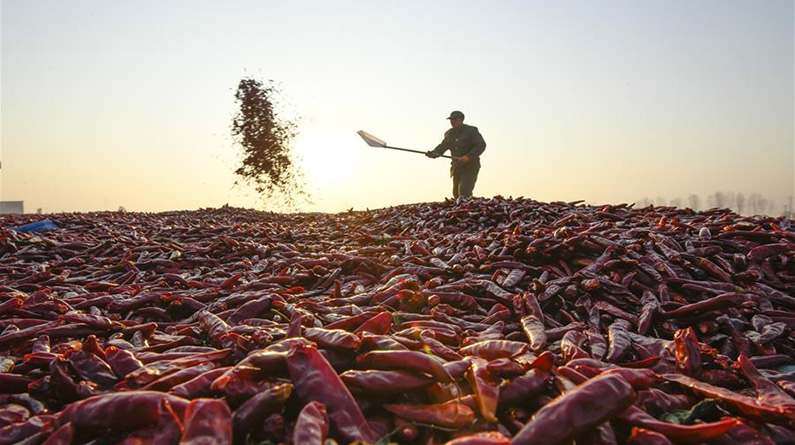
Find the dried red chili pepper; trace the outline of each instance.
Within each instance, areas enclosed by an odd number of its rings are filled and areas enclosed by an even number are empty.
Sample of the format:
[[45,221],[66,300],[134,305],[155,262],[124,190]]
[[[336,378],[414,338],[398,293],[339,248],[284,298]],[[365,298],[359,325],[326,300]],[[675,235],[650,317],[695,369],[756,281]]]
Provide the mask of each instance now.
[[236,410],[232,419],[234,435],[236,441],[243,441],[258,423],[270,415],[281,411],[293,390],[293,385],[286,383],[282,383],[271,386],[264,391],[260,392],[249,399]]
[[228,406],[223,400],[207,399],[197,399],[190,402],[186,409],[185,415],[184,430],[180,440],[180,444],[205,444],[209,443],[232,444],[232,415]]
[[213,382],[231,368],[229,367],[222,367],[205,372],[189,380],[174,386],[168,391],[173,395],[187,399],[194,399],[200,397],[205,397],[211,395],[211,386]]
[[464,436],[458,437],[445,443],[445,445],[510,445],[511,441],[501,433],[497,432],[485,432]]
[[633,427],[629,438],[628,443],[635,445],[674,445],[665,435],[649,430],[637,427]]
[[350,370],[340,374],[340,378],[353,393],[365,394],[377,394],[382,393],[386,394],[407,392],[422,388],[432,384],[435,380],[429,376],[408,371],[380,371],[370,370],[366,371]]
[[58,427],[70,422],[80,431],[100,433],[104,430],[131,430],[156,423],[159,416],[159,407],[164,400],[169,402],[170,406],[178,413],[184,413],[189,402],[184,399],[163,393],[148,391],[132,391],[104,394],[85,399],[71,404],[58,414],[53,422]]
[[458,403],[448,403],[444,404],[421,405],[419,404],[387,404],[383,407],[388,411],[410,421],[435,425],[447,428],[459,428],[470,424],[475,420],[475,415],[472,409],[465,405]]
[[619,375],[609,375],[594,378],[573,389],[542,408],[533,417],[512,439],[512,444],[532,444],[536,443],[565,444],[592,428],[618,416],[632,404],[635,398],[635,394],[630,385]]
[[360,366],[369,369],[382,369],[387,370],[398,369],[423,372],[433,376],[439,381],[447,384],[453,380],[444,367],[442,363],[430,356],[421,352],[413,351],[370,351],[358,357],[357,361]]
[[299,414],[296,420],[293,437],[293,443],[297,444],[316,445],[323,445],[329,432],[329,418],[324,405],[318,402],[309,402],[304,407]]
[[669,374],[665,374],[661,376],[668,381],[674,382],[695,392],[696,393],[707,397],[719,399],[728,410],[762,421],[774,423],[780,423],[784,425],[791,425],[795,424],[795,419],[790,415],[788,406],[778,406],[719,387],[708,384],[683,375]]
[[635,426],[640,427],[662,434],[678,443],[700,443],[720,436],[727,432],[739,424],[738,420],[733,418],[725,419],[718,422],[706,423],[691,425],[682,425],[664,422],[658,420],[636,407],[631,407],[619,416],[619,421]]
[[528,344],[509,340],[485,340],[470,345],[463,348],[458,352],[465,356],[476,356],[488,360],[495,360],[501,358],[511,358],[528,352],[529,348]]
[[498,382],[488,369],[488,361],[479,358],[475,358],[471,360],[471,365],[466,374],[466,378],[476,397],[480,414],[486,421],[494,423],[497,422],[496,412],[498,403],[499,393]]
[[342,438],[349,441],[358,440],[373,442],[378,439],[365,420],[357,404],[332,367],[315,348],[307,345],[296,344],[287,356],[287,362],[289,373],[297,394],[304,403],[316,401],[325,405],[329,415],[332,429]]
[[[228,208],[166,214],[100,213],[51,215],[64,230],[28,235],[0,228],[0,371],[31,382],[5,397],[8,422],[47,409],[61,411],[107,389],[117,377],[125,381],[115,391],[140,387],[164,389],[194,375],[200,367],[233,366],[209,371],[170,389],[186,397],[213,396],[235,408],[255,396],[299,377],[290,374],[285,355],[295,348],[317,347],[334,372],[417,374],[428,386],[390,393],[388,399],[402,406],[420,402],[455,403],[470,407],[479,415],[491,411],[478,405],[483,385],[472,377],[484,368],[499,388],[497,424],[482,418],[458,432],[409,425],[380,406],[384,398],[358,393],[359,402],[340,403],[366,412],[378,437],[399,426],[408,433],[395,439],[438,443],[479,428],[517,433],[530,418],[531,413],[550,403],[557,388],[572,392],[592,374],[622,374],[638,392],[637,408],[659,417],[672,409],[689,409],[718,388],[726,391],[720,407],[748,420],[733,427],[731,420],[682,427],[635,414],[636,426],[619,418],[590,429],[575,439],[581,443],[614,443],[632,426],[662,430],[674,441],[700,440],[722,443],[767,437],[791,442],[789,384],[793,338],[787,334],[795,327],[791,261],[795,258],[795,233],[791,224],[770,218],[747,218],[721,211],[693,212],[657,207],[545,203],[525,199],[474,199],[340,214],[283,215]],[[176,416],[164,404],[152,404],[157,420],[131,427],[106,430],[114,440],[150,441],[175,435]],[[301,406],[310,398],[294,397],[287,410],[267,416],[251,431],[252,440],[288,441]],[[435,365],[357,370],[357,358],[378,350],[414,351],[440,364],[453,383]],[[699,377],[686,394],[666,394],[653,387],[656,375],[683,372]],[[58,428],[35,431],[32,441],[44,441]],[[669,391],[683,385],[672,381],[656,387]],[[228,348],[214,359],[199,356]],[[3,223],[30,217],[1,216]],[[329,438],[347,439],[332,427]]]
[[513,379],[502,384],[499,389],[498,407],[501,409],[505,407],[516,405],[535,395],[540,394],[544,389],[546,383],[550,378],[550,374],[546,371],[535,369],[531,369],[522,376]]

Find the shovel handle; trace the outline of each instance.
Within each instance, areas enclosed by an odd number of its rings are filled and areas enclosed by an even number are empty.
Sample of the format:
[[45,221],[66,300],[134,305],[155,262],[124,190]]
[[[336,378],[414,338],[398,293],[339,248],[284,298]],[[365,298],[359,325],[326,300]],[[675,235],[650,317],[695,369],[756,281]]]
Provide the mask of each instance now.
[[[384,145],[383,148],[391,149],[409,152],[417,153],[422,154],[426,154],[426,152],[418,150],[409,149],[390,146]],[[455,160],[459,159],[458,157],[446,155],[440,155],[440,157],[447,158]]]

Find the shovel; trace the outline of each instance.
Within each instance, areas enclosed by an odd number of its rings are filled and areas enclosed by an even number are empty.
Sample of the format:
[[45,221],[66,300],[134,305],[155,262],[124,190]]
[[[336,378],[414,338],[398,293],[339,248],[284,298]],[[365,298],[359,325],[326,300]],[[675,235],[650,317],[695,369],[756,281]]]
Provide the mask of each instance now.
[[[361,130],[357,132],[359,135],[369,146],[374,147],[384,148],[403,151],[422,154],[427,154],[424,151],[388,146],[386,142],[364,131]],[[441,155],[440,157],[448,158],[453,159],[458,159],[458,157],[451,156],[447,155]]]

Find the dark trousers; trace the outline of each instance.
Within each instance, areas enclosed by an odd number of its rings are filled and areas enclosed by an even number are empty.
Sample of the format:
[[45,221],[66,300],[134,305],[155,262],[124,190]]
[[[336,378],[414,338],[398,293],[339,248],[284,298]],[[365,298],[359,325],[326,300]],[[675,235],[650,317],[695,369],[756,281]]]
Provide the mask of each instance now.
[[453,168],[451,172],[453,181],[453,197],[456,198],[461,197],[468,198],[472,196],[473,191],[477,178],[479,172],[480,166],[471,166],[466,167],[458,166]]

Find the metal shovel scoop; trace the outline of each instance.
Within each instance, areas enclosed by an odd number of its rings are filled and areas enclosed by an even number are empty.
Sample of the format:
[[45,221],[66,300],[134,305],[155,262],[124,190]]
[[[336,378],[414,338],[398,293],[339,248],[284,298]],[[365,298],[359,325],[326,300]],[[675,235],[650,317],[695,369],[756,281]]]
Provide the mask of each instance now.
[[[422,154],[427,154],[424,151],[388,146],[386,142],[362,130],[357,132],[359,135],[369,146],[374,147],[384,148],[403,151]],[[439,157],[454,159],[455,157],[447,155],[442,155]]]

